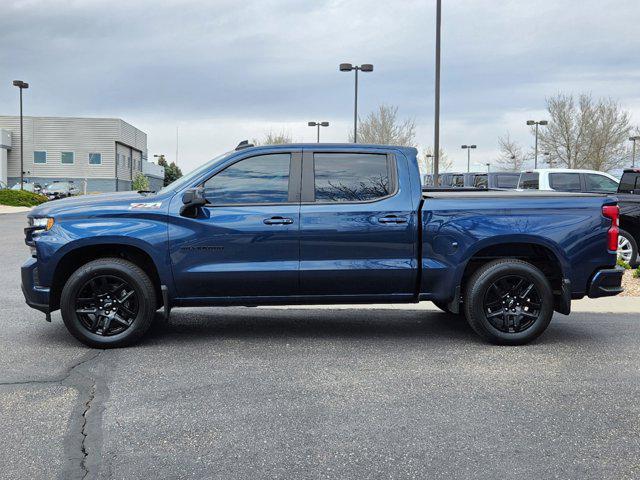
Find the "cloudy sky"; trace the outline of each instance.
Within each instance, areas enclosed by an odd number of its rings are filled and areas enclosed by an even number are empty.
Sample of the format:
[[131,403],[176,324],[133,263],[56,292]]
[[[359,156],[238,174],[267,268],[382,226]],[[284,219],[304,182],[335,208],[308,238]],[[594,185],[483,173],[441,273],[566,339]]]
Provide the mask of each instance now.
[[[42,115],[120,117],[148,133],[149,154],[165,153],[170,161],[176,157],[176,127],[179,133],[179,163],[186,171],[243,140],[262,137],[266,132],[286,130],[296,141],[315,141],[315,129],[305,126],[308,120],[330,121],[332,126],[323,130],[323,141],[345,141],[353,119],[353,75],[337,71],[340,62],[373,63],[376,71],[361,75],[360,112],[365,113],[384,103],[398,106],[401,117],[413,117],[418,125],[418,144],[425,147],[433,144],[433,80],[435,1],[310,0],[95,1],[91,0],[61,1],[14,0],[4,3],[0,19],[0,114],[17,114],[17,90],[10,85],[12,79],[23,79],[31,84],[25,98],[25,114]],[[527,146],[533,141],[524,121],[544,117],[545,97],[561,92],[613,97],[632,113],[634,123],[640,124],[640,3],[636,0],[443,0],[442,142],[445,150],[460,168],[466,161],[461,143],[477,143],[473,162],[491,162],[498,152],[497,137],[507,132]]]

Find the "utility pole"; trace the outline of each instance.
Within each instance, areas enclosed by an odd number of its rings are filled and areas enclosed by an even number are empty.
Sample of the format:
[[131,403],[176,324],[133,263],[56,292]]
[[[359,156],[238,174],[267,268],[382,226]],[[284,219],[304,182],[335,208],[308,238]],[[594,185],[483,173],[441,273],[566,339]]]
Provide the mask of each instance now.
[[24,150],[23,146],[24,142],[23,127],[23,89],[29,89],[29,84],[23,81],[19,80],[14,80],[13,85],[19,88],[20,92],[20,157],[20,189],[23,190],[24,182],[24,158],[23,154]]
[[343,63],[339,65],[339,70],[344,72],[355,71],[355,87],[354,110],[354,142],[352,143],[357,143],[357,137],[358,105],[358,71],[368,72],[372,72],[374,68],[372,64],[363,64],[359,66],[355,66],[349,63]]
[[525,123],[530,126],[535,124],[535,146],[534,165],[534,169],[537,169],[538,157],[538,128],[541,124],[543,126],[548,124],[548,121],[544,120],[537,121],[529,120]]
[[434,120],[434,148],[433,171],[433,182],[435,188],[439,185],[439,150],[440,152],[439,143],[440,115],[440,68],[441,38],[441,0],[436,0],[436,26],[435,57],[435,97]]

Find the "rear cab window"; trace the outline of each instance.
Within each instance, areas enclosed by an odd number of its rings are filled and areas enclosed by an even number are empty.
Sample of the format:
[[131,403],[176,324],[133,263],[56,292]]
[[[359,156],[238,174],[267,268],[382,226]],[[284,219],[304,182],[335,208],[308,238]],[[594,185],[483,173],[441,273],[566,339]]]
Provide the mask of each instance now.
[[565,173],[560,172],[556,173],[549,173],[549,184],[552,189],[557,191],[576,192],[580,192],[581,188],[580,173]]
[[384,154],[344,153],[314,153],[313,157],[314,171],[314,197],[316,202],[324,203],[345,202],[366,202],[378,200],[389,196],[395,193],[396,185],[393,165],[390,157]]
[[619,186],[618,191],[620,193],[631,193],[640,194],[640,171],[636,172],[627,172],[623,173]]
[[520,175],[518,184],[518,188],[523,189],[539,189],[539,172],[525,172]]
[[479,188],[488,188],[488,179],[487,175],[476,175],[474,179],[474,187]]

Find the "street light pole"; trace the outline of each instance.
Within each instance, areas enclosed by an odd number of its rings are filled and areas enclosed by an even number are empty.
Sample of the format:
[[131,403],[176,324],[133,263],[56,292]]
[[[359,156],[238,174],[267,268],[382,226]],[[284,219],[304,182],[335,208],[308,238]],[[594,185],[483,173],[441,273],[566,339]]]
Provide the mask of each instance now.
[[631,167],[634,168],[635,166],[636,146],[636,141],[640,141],[640,136],[633,136],[628,139],[632,142],[632,163]]
[[535,145],[534,164],[534,168],[537,168],[538,152],[538,128],[541,124],[543,126],[548,124],[548,121],[544,120],[537,121],[529,120],[525,123],[530,126],[535,124]]
[[320,127],[328,127],[330,123],[325,121],[321,122],[316,122],[310,121],[312,122],[308,122],[308,126],[315,127],[313,126],[317,127],[317,143],[320,143]]
[[23,145],[24,141],[23,128],[23,89],[29,89],[29,84],[23,81],[19,80],[14,80],[13,85],[19,88],[20,92],[20,153],[20,189],[23,190],[24,180],[24,168]]
[[373,72],[373,65],[369,64],[363,64],[359,66],[355,66],[349,63],[343,63],[339,65],[339,70],[345,72],[351,71],[355,71],[355,85],[354,108],[354,142],[352,143],[357,143],[357,132],[358,110],[358,71],[369,72]]
[[491,165],[490,163],[486,163],[487,169],[487,173],[490,173],[490,165]]
[[475,149],[478,147],[474,144],[472,145],[462,145],[461,148],[467,150],[468,161],[467,166],[467,173],[471,172],[470,171],[470,151],[471,149]]
[[440,81],[441,47],[441,0],[436,0],[436,28],[435,51],[435,104],[434,113],[434,148],[433,171],[433,183],[436,188],[439,184],[439,140],[440,118]]

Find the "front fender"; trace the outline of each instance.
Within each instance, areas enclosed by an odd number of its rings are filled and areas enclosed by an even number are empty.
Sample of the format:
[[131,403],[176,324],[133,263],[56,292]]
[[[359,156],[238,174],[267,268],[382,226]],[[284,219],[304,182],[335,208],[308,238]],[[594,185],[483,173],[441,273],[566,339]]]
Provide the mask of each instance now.
[[42,285],[51,286],[56,269],[65,256],[80,248],[103,245],[124,246],[134,247],[141,250],[151,258],[155,265],[162,284],[168,285],[172,284],[170,265],[168,261],[166,216],[158,214],[144,218],[120,217],[112,218],[67,220],[56,223],[50,231],[41,233],[34,237],[36,246],[40,279]]

